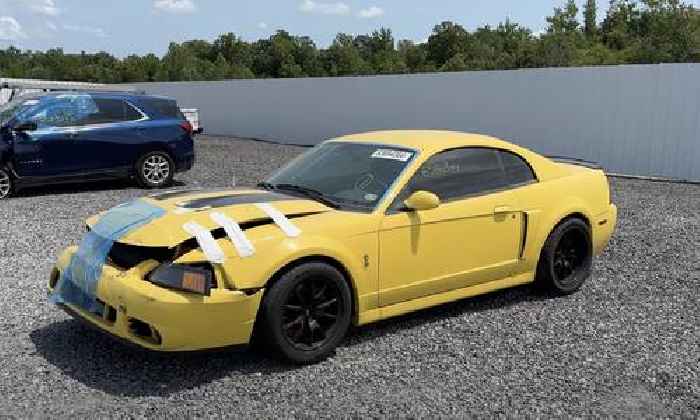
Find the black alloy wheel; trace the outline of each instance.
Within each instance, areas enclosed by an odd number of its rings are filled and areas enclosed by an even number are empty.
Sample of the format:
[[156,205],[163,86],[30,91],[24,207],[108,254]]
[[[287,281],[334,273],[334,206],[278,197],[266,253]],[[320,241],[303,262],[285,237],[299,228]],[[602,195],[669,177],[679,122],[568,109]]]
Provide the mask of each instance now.
[[537,269],[535,282],[542,289],[551,293],[563,295],[572,293],[578,290],[590,276],[592,267],[592,242],[590,228],[586,222],[578,218],[569,218],[560,223],[550,234],[543,247]]
[[288,296],[286,302],[282,308],[282,316],[283,328],[286,339],[296,348],[307,351],[321,347],[336,327],[342,310],[340,292],[334,284],[321,277],[308,277],[299,282]]
[[553,264],[553,268],[557,282],[563,285],[568,285],[576,280],[575,274],[582,269],[589,253],[587,247],[586,240],[581,231],[575,230],[569,230],[563,235],[558,244],[554,253]]
[[299,364],[313,363],[322,360],[331,354],[344,337],[351,323],[352,307],[352,296],[348,282],[340,271],[331,265],[321,262],[307,262],[292,268],[280,276],[267,291],[263,299],[255,327],[255,341],[275,356]]

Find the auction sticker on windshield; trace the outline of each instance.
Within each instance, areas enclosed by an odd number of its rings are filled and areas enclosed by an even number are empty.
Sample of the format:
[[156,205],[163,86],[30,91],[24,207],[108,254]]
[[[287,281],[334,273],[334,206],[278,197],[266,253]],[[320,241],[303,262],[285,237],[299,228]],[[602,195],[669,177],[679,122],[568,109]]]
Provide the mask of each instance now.
[[406,162],[413,156],[413,152],[389,149],[378,149],[372,154],[371,158],[386,159],[397,160],[402,162]]

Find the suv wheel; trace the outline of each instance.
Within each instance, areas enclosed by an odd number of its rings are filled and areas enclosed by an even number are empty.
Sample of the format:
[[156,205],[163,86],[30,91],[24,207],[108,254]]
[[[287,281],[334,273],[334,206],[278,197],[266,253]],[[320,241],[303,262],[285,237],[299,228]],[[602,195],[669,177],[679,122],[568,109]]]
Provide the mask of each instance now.
[[266,295],[261,306],[261,315],[259,329],[267,348],[275,356],[300,364],[312,363],[322,360],[332,352],[345,336],[351,321],[352,298],[349,286],[343,275],[335,268],[323,263],[306,263],[292,269],[283,275],[270,289]]
[[536,282],[544,291],[561,295],[570,294],[578,290],[590,275],[592,266],[592,243],[590,229],[584,221],[576,218],[571,218],[558,225],[548,237],[542,250],[540,260],[537,267]]
[[166,152],[152,152],[141,157],[137,163],[136,168],[137,179],[140,185],[145,188],[160,188],[170,185],[173,179],[175,168],[172,158]]
[[13,190],[13,180],[10,174],[6,169],[0,168],[0,200],[8,197],[12,194]]

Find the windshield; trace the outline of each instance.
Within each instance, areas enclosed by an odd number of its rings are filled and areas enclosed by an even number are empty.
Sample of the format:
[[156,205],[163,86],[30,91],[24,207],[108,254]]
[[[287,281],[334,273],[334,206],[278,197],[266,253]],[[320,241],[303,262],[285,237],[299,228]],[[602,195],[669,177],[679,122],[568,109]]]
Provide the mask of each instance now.
[[360,143],[326,142],[301,155],[268,179],[265,187],[305,193],[313,198],[320,198],[335,203],[337,207],[364,210],[371,210],[375,208],[396,179],[414,156],[415,151],[393,146]]
[[33,97],[24,96],[15,99],[1,106],[0,107],[0,126],[5,124],[14,118],[20,113],[39,104],[39,99]]

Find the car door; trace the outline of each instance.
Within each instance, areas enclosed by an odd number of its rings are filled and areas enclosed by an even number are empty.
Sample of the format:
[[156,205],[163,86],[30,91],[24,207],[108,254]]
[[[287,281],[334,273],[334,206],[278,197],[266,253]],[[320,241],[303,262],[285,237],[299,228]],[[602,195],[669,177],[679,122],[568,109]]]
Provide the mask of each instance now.
[[[516,194],[508,189],[502,164],[495,149],[486,148],[461,148],[440,153],[426,161],[400,194],[383,219],[379,234],[380,250],[380,305],[385,306],[426,296],[508,277],[517,263],[521,248],[524,222]],[[438,194],[442,204],[435,209],[424,211],[401,211],[401,204],[413,191],[424,190]]]
[[14,134],[14,162],[17,173],[23,177],[46,177],[67,176],[81,171],[83,159],[80,148],[76,143],[79,122],[89,106],[81,95],[58,95],[45,98],[31,113],[22,116],[23,121],[31,121],[36,123],[37,127],[35,131],[18,132]]
[[50,130],[43,129],[32,132],[21,132],[15,134],[14,149],[14,167],[19,177],[51,177],[69,174],[76,170],[76,163],[73,134],[61,129]]

